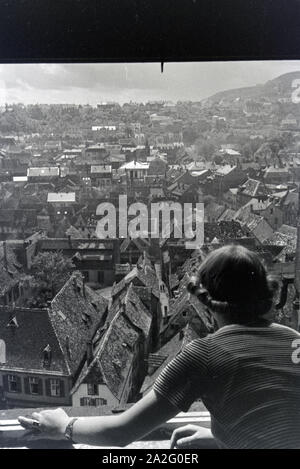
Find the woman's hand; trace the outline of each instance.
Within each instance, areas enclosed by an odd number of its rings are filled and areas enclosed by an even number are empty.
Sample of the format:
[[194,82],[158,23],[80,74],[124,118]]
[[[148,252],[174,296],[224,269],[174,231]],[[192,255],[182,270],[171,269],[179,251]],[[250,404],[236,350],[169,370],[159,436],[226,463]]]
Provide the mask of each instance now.
[[216,446],[213,436],[209,428],[202,427],[195,425],[190,424],[183,427],[178,428],[173,432],[170,443],[170,449],[177,448],[181,449],[186,448],[196,449],[201,448],[210,448]]
[[32,418],[24,417],[19,417],[18,419],[20,424],[26,429],[31,430],[30,437],[41,438],[54,439],[56,440],[65,439],[64,433],[68,424],[70,419],[64,410],[59,408],[55,410],[47,410],[40,412],[35,412],[32,414]]

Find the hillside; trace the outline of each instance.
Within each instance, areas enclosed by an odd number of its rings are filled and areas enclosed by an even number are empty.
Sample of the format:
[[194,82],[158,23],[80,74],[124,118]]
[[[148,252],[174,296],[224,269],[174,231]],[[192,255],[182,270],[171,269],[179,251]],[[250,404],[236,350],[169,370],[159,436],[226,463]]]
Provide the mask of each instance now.
[[267,98],[271,98],[276,99],[290,96],[293,90],[292,85],[293,80],[300,79],[300,69],[299,72],[292,72],[284,74],[263,84],[259,84],[255,86],[232,89],[219,92],[204,100],[208,104],[213,104],[225,100],[231,101],[238,98],[244,99]]

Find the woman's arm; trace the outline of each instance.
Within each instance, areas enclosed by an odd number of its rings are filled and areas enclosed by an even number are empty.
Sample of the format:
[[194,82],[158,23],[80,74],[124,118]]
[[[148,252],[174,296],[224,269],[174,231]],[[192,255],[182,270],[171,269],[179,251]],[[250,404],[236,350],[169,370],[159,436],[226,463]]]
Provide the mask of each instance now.
[[[173,417],[179,412],[178,408],[173,405],[153,391],[150,391],[147,395],[122,414],[113,416],[95,417],[83,417],[75,421],[73,428],[73,442],[99,446],[125,446],[143,437],[169,419]],[[65,412],[60,409],[58,410],[49,410],[39,413],[34,413],[32,417],[40,423],[40,431],[52,438],[61,439],[70,419]],[[20,423],[27,428],[30,424],[30,420],[20,416]]]

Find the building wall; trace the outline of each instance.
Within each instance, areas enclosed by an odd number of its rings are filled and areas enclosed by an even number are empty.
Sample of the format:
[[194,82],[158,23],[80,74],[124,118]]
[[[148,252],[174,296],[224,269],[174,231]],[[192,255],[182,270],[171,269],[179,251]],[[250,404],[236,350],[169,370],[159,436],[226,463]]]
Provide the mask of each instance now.
[[[113,271],[111,270],[101,270],[103,269],[96,270],[88,269],[90,270],[80,269],[84,274],[86,279],[87,283],[98,283],[107,286],[111,286],[115,280],[115,276]],[[101,275],[103,278],[102,282],[101,280]],[[100,278],[99,276],[100,273]]]
[[88,392],[88,386],[86,383],[82,383],[76,391],[72,396],[72,406],[75,407],[80,407],[81,405],[81,399],[84,398],[101,398],[106,400],[107,401],[107,405],[114,406],[119,404],[119,403],[118,399],[114,396],[106,385],[98,385],[98,394],[96,395],[89,395]]
[[[0,385],[4,390],[4,396],[7,400],[9,407],[33,407],[39,405],[47,405],[51,406],[64,405],[70,405],[70,399],[69,395],[71,383],[68,377],[33,373],[18,372],[5,370],[0,370]],[[58,379],[61,383],[62,395],[57,397],[48,395],[48,385],[46,381],[50,379]],[[29,394],[26,381],[29,377],[38,378],[40,383],[39,388],[39,394]],[[7,386],[7,376],[10,374],[16,376],[19,382],[19,388],[18,392],[9,392]]]

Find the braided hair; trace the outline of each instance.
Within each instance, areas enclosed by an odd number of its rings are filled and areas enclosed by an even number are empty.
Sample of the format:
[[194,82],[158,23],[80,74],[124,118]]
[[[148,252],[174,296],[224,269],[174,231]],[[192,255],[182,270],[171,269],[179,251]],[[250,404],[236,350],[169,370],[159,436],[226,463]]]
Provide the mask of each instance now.
[[230,245],[217,249],[209,254],[200,267],[197,273],[191,278],[187,288],[190,293],[194,295],[210,310],[225,316],[233,323],[247,324],[259,322],[271,322],[265,316],[272,310],[274,294],[277,288],[277,282],[272,277],[268,276],[265,268],[256,253],[238,245]]

